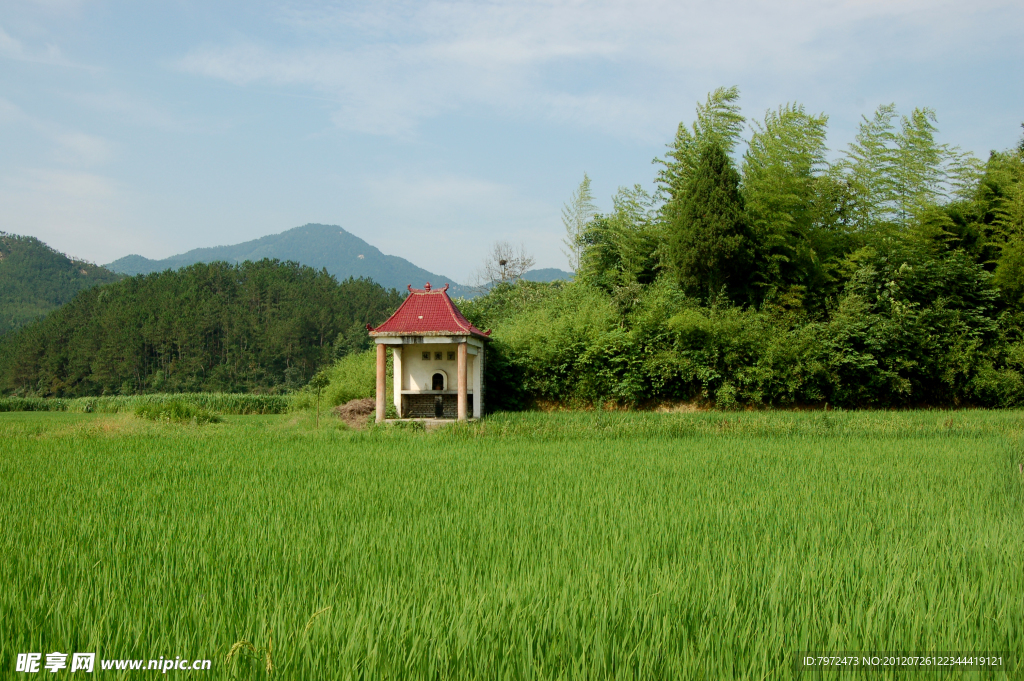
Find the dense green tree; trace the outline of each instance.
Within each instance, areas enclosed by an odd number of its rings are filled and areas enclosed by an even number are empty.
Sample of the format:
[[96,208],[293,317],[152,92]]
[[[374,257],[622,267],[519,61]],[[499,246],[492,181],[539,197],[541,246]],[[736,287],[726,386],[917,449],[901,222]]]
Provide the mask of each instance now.
[[580,242],[583,247],[579,275],[580,280],[612,291],[619,287],[651,283],[661,269],[661,245],[664,241],[663,227],[656,199],[637,184],[632,188],[621,187],[613,198],[613,210],[608,216],[598,216],[587,225],[580,237]]
[[714,298],[724,292],[734,298],[750,294],[750,245],[742,197],[739,190],[740,177],[720,144],[712,142],[703,149],[697,165],[684,187],[682,197],[673,202],[668,214],[668,249],[678,280],[684,289],[699,297]]
[[966,198],[973,193],[980,171],[980,166],[976,159],[958,148],[936,142],[936,117],[933,109],[915,109],[910,116],[900,117],[900,130],[895,125],[898,115],[894,104],[880,106],[871,120],[863,119],[856,138],[847,151],[842,167],[856,195],[856,213],[858,226],[863,229],[876,228],[887,224],[905,227],[920,219],[929,208],[956,198]]
[[224,263],[198,264],[176,271],[132,277],[101,288],[86,291],[40,321],[4,337],[0,349],[0,390],[25,394],[70,396],[157,391],[193,391],[206,390],[261,391],[285,389],[305,383],[323,364],[366,345],[365,323],[380,323],[401,302],[401,296],[367,280],[347,280],[339,284],[329,273],[291,263],[268,260],[231,265]]
[[991,231],[994,241],[1001,251],[995,270],[995,279],[1008,301],[1015,305],[1024,305],[1024,149],[1017,149],[1014,153],[994,154],[989,164],[988,183],[986,187],[991,197]]
[[844,406],[1023,405],[1024,401],[1024,205],[1021,150],[994,153],[980,175],[974,158],[938,140],[933,111],[919,108],[903,118],[889,105],[864,122],[845,159],[831,165],[825,162],[825,117],[791,104],[768,112],[763,121],[754,123],[739,177],[729,161],[743,123],[733,88],[710,95],[692,126],[682,125],[658,176],[660,204],[638,188],[618,191],[612,212],[592,218],[583,234],[580,272],[573,283],[552,285],[525,283],[497,288],[463,308],[476,324],[491,327],[502,370],[490,376],[492,391],[516,395],[517,405],[535,399],[594,404],[609,400],[630,405],[681,399],[709,400],[726,409],[743,404],[824,404]]

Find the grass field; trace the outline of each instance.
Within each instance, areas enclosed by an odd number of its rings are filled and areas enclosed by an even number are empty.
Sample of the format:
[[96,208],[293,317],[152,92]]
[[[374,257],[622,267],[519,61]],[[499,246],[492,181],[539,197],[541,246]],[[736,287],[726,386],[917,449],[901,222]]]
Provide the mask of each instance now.
[[[1024,651],[1024,412],[975,412],[670,414],[570,413],[508,415],[428,433],[409,429],[347,431],[333,424],[314,432],[309,415],[227,416],[224,423],[200,426],[151,422],[128,414],[0,413],[0,677],[34,678],[13,672],[18,652],[95,652],[98,658],[212,658],[211,672],[168,672],[173,678],[268,678],[305,679],[787,679],[797,651]],[[876,672],[842,678],[1024,678],[1019,660],[1014,671],[993,676]],[[85,678],[155,678],[155,672],[98,672]]]

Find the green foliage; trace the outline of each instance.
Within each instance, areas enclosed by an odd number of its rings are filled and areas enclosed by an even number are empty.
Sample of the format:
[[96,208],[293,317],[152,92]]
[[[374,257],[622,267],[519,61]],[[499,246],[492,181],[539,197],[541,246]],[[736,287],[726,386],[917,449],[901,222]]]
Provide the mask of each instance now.
[[764,123],[754,122],[754,131],[743,159],[743,194],[751,231],[751,239],[762,296],[773,298],[810,289],[821,289],[829,277],[828,268],[836,254],[835,241],[841,237],[843,224],[833,218],[843,194],[833,196],[827,193],[835,187],[821,185],[832,180],[826,177],[826,115],[807,115],[802,105],[790,104],[766,113]]
[[971,155],[963,152],[957,147],[936,143],[936,112],[927,108],[914,110],[909,117],[902,117],[900,131],[895,130],[894,120],[898,117],[894,104],[880,106],[871,120],[864,118],[855,141],[846,153],[846,160],[841,165],[856,195],[855,211],[858,227],[865,229],[894,224],[904,227],[919,219],[928,208],[952,197],[964,198],[973,193],[980,171],[980,163]]
[[44,244],[34,237],[19,236],[0,232],[0,335],[16,329],[41,317],[71,300],[78,292],[100,285],[117,281],[121,276],[90,263],[69,258]]
[[376,354],[373,349],[359,354],[344,357],[325,370],[325,376],[329,378],[329,383],[324,390],[325,403],[332,406],[343,404],[351,400],[374,397],[376,389]]
[[[296,679],[786,679],[797,650],[1024,650],[1024,525],[1020,522],[1022,413],[973,411],[680,414],[618,413],[502,414],[473,425],[429,431],[398,428],[317,431],[280,417],[246,417],[212,428],[163,428],[142,420],[49,414],[9,415],[0,421],[0,584],[0,612],[5,613],[0,655],[7,665],[22,651],[90,651],[103,658],[175,655],[213,659],[213,669],[196,677],[213,680],[269,678]],[[247,654],[224,658],[244,640]]]
[[133,413],[138,417],[156,421],[180,423],[192,423],[198,425],[222,422],[221,417],[216,413],[179,399],[174,399],[160,404],[147,403],[138,405]]
[[494,328],[494,352],[502,358],[502,374],[488,375],[488,394],[516,393],[509,407],[527,404],[530,398],[572,404],[610,402],[627,405],[680,400],[712,401],[724,409],[739,405],[833,404],[851,406],[904,406],[950,404],[1018,405],[1023,395],[1015,387],[1019,370],[1006,350],[1017,321],[1000,317],[991,275],[962,251],[935,251],[911,240],[888,240],[853,253],[843,265],[851,271],[837,303],[823,320],[777,305],[741,308],[725,303],[703,306],[664,276],[649,286],[623,286],[609,290],[584,283],[509,286],[479,299],[465,310],[470,319]]
[[683,124],[658,176],[662,192],[654,199],[640,188],[618,190],[611,214],[594,216],[582,234],[581,268],[574,283],[556,286],[508,286],[472,302],[466,309],[478,326],[492,327],[498,371],[489,377],[489,394],[513,394],[507,408],[542,403],[639,405],[692,400],[731,409],[749,405],[826,405],[896,407],[951,405],[1010,406],[1024,404],[1024,227],[1021,223],[1024,169],[1018,149],[992,155],[981,174],[973,157],[937,140],[935,113],[925,108],[903,117],[889,104],[864,121],[844,160],[831,166],[826,160],[826,116],[808,114],[798,103],[778,107],[754,125],[739,177],[729,160],[743,124],[735,88],[712,92],[691,127]]
[[292,263],[265,260],[257,263],[196,265],[180,270],[132,277],[101,288],[88,290],[44,319],[0,340],[0,390],[28,396],[74,396],[171,392],[228,391],[281,392],[300,387],[322,366],[366,344],[365,323],[381,323],[398,305],[402,297],[367,280],[348,280],[339,284],[330,274]]
[[663,268],[661,246],[664,241],[663,229],[658,218],[658,207],[655,199],[638,185],[630,189],[621,187],[613,198],[613,212],[608,216],[597,216],[585,227],[579,239],[583,249],[579,274],[580,280],[610,291],[618,287],[651,283]]
[[692,295],[712,298],[725,291],[733,297],[749,293],[749,270],[751,246],[742,196],[739,191],[739,176],[725,152],[717,143],[711,143],[702,150],[698,164],[684,186],[684,196],[666,206],[669,236],[667,247],[679,281]]

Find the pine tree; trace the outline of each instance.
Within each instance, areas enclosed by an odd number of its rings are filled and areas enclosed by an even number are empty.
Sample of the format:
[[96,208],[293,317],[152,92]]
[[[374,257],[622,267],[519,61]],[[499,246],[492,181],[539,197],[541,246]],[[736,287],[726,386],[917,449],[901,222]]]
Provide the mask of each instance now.
[[669,217],[670,253],[681,285],[694,295],[716,298],[723,290],[734,297],[749,293],[748,249],[749,245],[743,203],[739,190],[739,175],[721,146],[713,142],[704,148],[680,199],[672,204]]

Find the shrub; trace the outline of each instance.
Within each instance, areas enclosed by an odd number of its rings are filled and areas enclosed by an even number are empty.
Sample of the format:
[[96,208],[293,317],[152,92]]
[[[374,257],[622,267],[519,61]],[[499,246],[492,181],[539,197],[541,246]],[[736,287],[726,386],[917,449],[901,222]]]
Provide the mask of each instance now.
[[[369,351],[348,355],[338,360],[323,371],[329,380],[328,385],[321,390],[321,404],[328,408],[344,404],[357,399],[374,398],[376,393],[376,360],[375,349]],[[315,407],[316,399],[316,391],[308,385],[295,395],[291,407],[295,409],[310,409]],[[391,353],[388,351],[386,384],[388,393],[387,400],[391,401],[392,386]]]

